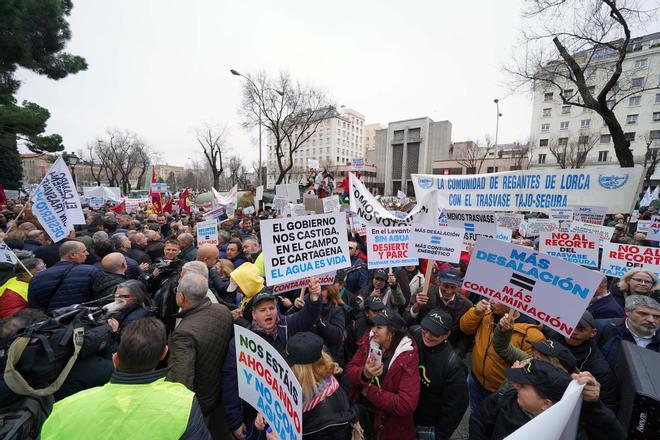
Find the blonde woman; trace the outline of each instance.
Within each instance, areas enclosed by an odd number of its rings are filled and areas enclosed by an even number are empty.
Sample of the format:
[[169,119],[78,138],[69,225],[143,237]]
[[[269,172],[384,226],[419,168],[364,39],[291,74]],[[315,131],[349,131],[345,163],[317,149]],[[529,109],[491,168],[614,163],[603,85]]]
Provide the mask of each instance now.
[[632,269],[625,274],[617,283],[611,286],[611,292],[617,300],[622,309],[625,305],[625,298],[630,295],[638,295],[649,296],[657,301],[660,301],[660,284],[654,272],[646,269]]

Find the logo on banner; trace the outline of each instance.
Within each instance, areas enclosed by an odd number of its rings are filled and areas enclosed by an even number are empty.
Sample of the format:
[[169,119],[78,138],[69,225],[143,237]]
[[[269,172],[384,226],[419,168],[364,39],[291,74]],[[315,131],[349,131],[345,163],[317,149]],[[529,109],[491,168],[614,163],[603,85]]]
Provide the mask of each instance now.
[[444,208],[438,208],[438,224],[441,225],[445,225],[448,223],[448,219],[447,214]]
[[533,291],[536,281],[533,279],[526,277],[514,272],[511,277],[510,283],[528,291]]
[[419,177],[418,181],[418,185],[423,189],[428,189],[432,187],[433,183],[433,178],[421,177]]
[[465,228],[465,231],[468,232],[475,232],[475,227],[474,223],[466,223],[464,224]]
[[626,184],[629,178],[628,173],[624,176],[609,175],[599,175],[598,181],[601,186],[606,189],[616,189],[620,188]]
[[442,238],[441,236],[433,235],[431,238],[431,244],[438,245],[442,244]]

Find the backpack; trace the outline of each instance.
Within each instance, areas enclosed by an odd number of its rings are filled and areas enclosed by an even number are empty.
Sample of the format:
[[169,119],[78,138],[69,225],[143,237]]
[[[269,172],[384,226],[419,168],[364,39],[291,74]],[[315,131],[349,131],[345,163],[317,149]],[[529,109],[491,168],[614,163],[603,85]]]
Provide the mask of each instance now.
[[40,433],[43,424],[49,415],[52,409],[54,399],[51,395],[47,397],[25,397],[14,403],[8,406],[4,407],[0,410],[0,438],[8,440],[30,440],[37,439]]

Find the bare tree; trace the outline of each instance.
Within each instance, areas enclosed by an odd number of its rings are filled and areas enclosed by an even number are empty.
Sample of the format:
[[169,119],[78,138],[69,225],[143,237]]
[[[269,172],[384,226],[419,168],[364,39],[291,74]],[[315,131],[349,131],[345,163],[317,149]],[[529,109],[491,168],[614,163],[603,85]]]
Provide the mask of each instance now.
[[95,163],[99,167],[98,172],[92,171],[93,178],[100,184],[102,171],[111,186],[120,186],[125,194],[131,190],[131,177],[138,169],[143,176],[149,163],[149,151],[143,142],[135,133],[115,129],[108,130],[104,138],[99,137],[94,144],[87,146],[93,170]]
[[601,116],[611,135],[617,159],[622,167],[634,167],[634,158],[630,148],[630,144],[613,110],[619,102],[646,90],[657,89],[657,85],[640,82],[634,69],[623,73],[623,64],[630,52],[637,49],[640,40],[631,38],[631,28],[641,24],[651,18],[656,11],[640,9],[638,0],[526,0],[528,8],[525,14],[530,23],[529,30],[523,31],[524,53],[505,69],[513,76],[514,88],[526,87],[539,93],[552,93],[551,98],[564,104],[593,110]]
[[510,159],[514,166],[518,169],[522,169],[527,159],[527,169],[529,168],[530,160],[530,143],[528,142],[525,143],[521,142],[514,142],[511,147],[509,151]]
[[487,157],[493,149],[493,145],[489,137],[486,135],[485,146],[479,141],[476,142],[470,141],[465,142],[465,145],[452,144],[451,149],[453,155],[456,161],[461,165],[466,168],[468,174],[479,174]]
[[651,178],[654,174],[660,158],[659,152],[660,150],[660,138],[650,132],[649,134],[642,137],[646,146],[644,161],[644,165],[646,168],[645,184],[648,188],[650,184]]
[[575,138],[563,137],[550,140],[548,146],[551,153],[555,158],[560,168],[564,169],[568,168],[575,169],[583,167],[587,159],[589,153],[599,141],[599,135],[595,134],[584,134]]
[[237,185],[241,188],[245,188],[249,182],[247,175],[247,169],[242,160],[239,156],[235,155],[230,158],[228,162],[228,166],[230,174],[229,178],[231,182],[231,186]]
[[213,175],[213,187],[219,191],[219,184],[221,176],[224,172],[223,163],[223,155],[226,151],[225,139],[226,135],[226,126],[222,128],[216,128],[208,124],[201,129],[197,130],[196,137],[198,142],[202,148],[204,155]]
[[269,78],[263,71],[253,75],[247,75],[243,90],[243,98],[239,112],[242,118],[244,127],[250,129],[261,125],[266,131],[275,150],[275,156],[278,167],[278,177],[275,184],[280,184],[284,181],[294,165],[293,157],[297,150],[315,134],[319,126],[324,121],[338,115],[334,105],[323,91],[293,81],[290,75],[283,72],[276,78]]

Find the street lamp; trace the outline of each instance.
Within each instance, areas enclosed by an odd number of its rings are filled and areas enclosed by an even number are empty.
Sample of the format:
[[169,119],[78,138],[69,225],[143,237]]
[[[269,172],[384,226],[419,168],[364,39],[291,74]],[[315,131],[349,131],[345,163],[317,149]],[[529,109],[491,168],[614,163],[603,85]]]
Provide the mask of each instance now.
[[[259,152],[258,175],[258,179],[259,185],[263,185],[262,176],[262,130],[261,113],[262,115],[261,105],[259,105],[258,126],[259,124]],[[250,83],[254,89],[255,93],[258,93],[259,88],[256,85],[250,78],[242,74],[234,69],[230,69],[230,73],[233,75],[242,77]],[[276,89],[272,89],[282,97],[284,97],[284,92]]]
[[75,165],[79,164],[80,158],[74,153],[69,154],[68,157],[68,162],[71,167],[73,181],[77,191],[77,182],[75,170]]

